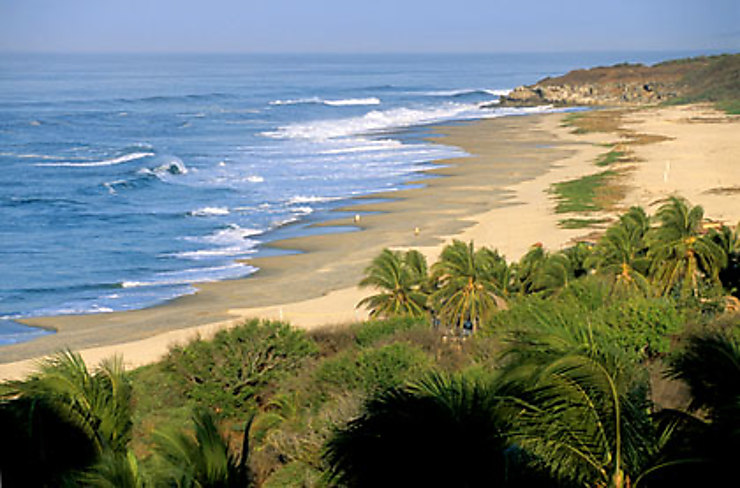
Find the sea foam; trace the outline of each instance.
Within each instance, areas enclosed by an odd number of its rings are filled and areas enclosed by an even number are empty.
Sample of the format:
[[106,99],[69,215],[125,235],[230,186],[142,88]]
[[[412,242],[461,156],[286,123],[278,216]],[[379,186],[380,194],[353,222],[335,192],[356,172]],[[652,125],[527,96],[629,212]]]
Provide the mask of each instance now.
[[97,167],[110,166],[124,163],[153,156],[156,154],[152,152],[135,152],[121,155],[113,158],[95,162],[70,162],[38,163],[34,166],[45,167]]
[[558,111],[550,105],[531,107],[510,107],[492,109],[479,103],[446,102],[438,105],[416,108],[403,107],[381,111],[377,110],[370,111],[363,116],[339,119],[322,120],[313,122],[292,124],[280,127],[274,131],[261,132],[262,136],[278,139],[302,139],[322,141],[356,135],[380,133],[403,128],[433,124],[456,120],[468,120],[498,117],[508,115],[519,115]]
[[230,212],[227,207],[204,207],[188,212],[189,215],[202,217],[209,216],[221,216],[228,215]]
[[269,102],[269,105],[277,106],[284,105],[321,104],[319,105],[338,106],[352,106],[375,105],[381,104],[381,100],[375,97],[342,99],[332,100],[323,99],[318,97],[311,97],[311,98],[276,100]]
[[240,263],[234,263],[224,266],[209,267],[188,269],[179,271],[160,273],[156,274],[151,280],[133,281],[125,281],[121,283],[121,288],[135,288],[180,285],[185,285],[200,282],[210,282],[225,279],[245,276],[253,273],[258,269],[252,266]]
[[494,89],[473,88],[469,89],[463,89],[443,90],[423,92],[423,95],[442,97],[459,97],[469,95],[482,95],[503,96],[507,95],[512,91],[509,89]]
[[429,124],[449,120],[478,118],[484,116],[478,104],[450,102],[429,107],[415,108],[402,107],[388,110],[373,110],[362,116],[358,117],[291,124],[279,128],[275,131],[263,132],[263,136],[279,139],[328,139],[353,135],[385,131],[393,129]]

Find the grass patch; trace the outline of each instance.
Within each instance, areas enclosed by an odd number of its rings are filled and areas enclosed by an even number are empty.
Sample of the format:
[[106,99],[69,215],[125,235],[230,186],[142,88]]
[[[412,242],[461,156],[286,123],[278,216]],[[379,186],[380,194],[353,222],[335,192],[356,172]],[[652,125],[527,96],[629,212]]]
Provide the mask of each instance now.
[[561,125],[567,127],[573,127],[572,133],[581,134],[597,132],[606,133],[618,132],[620,129],[622,116],[629,111],[623,109],[613,109],[609,110],[598,110],[568,114],[561,120]]
[[608,170],[603,172],[585,176],[578,179],[556,183],[552,185],[550,192],[554,194],[557,201],[556,213],[583,212],[597,211],[605,209],[611,201],[616,200],[615,188],[609,189],[608,185],[619,174],[614,171]]
[[561,126],[573,126],[577,120],[583,117],[585,115],[582,113],[570,113],[563,117],[562,121],[561,122]]
[[715,104],[718,109],[721,110],[730,115],[740,115],[740,99],[736,99],[734,100],[725,100],[718,102]]
[[570,133],[577,134],[584,134],[590,131],[579,125],[579,122],[583,119],[584,115],[583,113],[572,113],[567,115],[562,119],[561,123],[561,127],[571,127],[575,128]]
[[591,228],[598,225],[605,224],[612,220],[608,218],[569,218],[567,219],[563,219],[559,221],[559,227],[566,229],[574,229]]
[[602,167],[610,165],[618,161],[625,156],[625,152],[621,151],[613,150],[604,154],[597,159],[596,165]]

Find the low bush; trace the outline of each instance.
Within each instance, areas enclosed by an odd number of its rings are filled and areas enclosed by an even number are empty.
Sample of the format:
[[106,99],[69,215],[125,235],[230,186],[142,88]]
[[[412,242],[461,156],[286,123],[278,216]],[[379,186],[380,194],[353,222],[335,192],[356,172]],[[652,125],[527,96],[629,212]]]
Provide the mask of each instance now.
[[685,320],[669,300],[662,298],[636,298],[628,300],[622,301],[604,308],[600,312],[599,322],[608,328],[612,340],[622,348],[635,351],[650,357],[667,353],[671,344],[671,335],[679,332]]
[[686,319],[672,300],[665,298],[646,298],[641,296],[625,297],[617,301],[608,299],[608,289],[602,287],[596,282],[589,284],[587,280],[580,280],[557,297],[546,298],[535,296],[525,297],[513,302],[510,310],[497,314],[486,327],[486,333],[494,335],[511,333],[523,329],[588,329],[625,349],[638,353],[644,357],[651,357],[669,352],[671,335],[680,332]]
[[406,331],[421,325],[426,325],[426,322],[418,318],[406,317],[392,318],[384,320],[378,320],[366,322],[361,325],[354,327],[355,331],[356,342],[359,346],[364,347],[369,346],[376,343],[382,339],[393,335],[402,331]]
[[208,406],[229,416],[244,410],[254,398],[259,389],[282,375],[299,369],[308,358],[317,353],[317,347],[303,331],[295,329],[284,323],[252,320],[232,329],[218,332],[210,341],[196,339],[185,346],[172,348],[164,363],[165,369],[172,372],[184,391],[185,396],[201,406]]
[[325,395],[331,392],[342,391],[361,390],[367,394],[393,387],[398,386],[430,368],[432,363],[431,358],[417,347],[409,344],[399,343],[394,343],[375,349],[362,350],[358,353],[352,351],[348,351],[325,361],[319,365],[314,374],[314,380],[318,389]]

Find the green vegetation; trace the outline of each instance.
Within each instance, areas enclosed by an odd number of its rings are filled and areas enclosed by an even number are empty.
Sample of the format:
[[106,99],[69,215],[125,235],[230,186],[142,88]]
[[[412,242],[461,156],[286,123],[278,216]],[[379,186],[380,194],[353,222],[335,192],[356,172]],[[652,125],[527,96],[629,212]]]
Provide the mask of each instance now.
[[584,114],[580,113],[571,113],[562,118],[561,126],[566,127],[575,127],[570,133],[577,134],[584,134],[589,132],[589,130],[585,128],[578,125],[578,122],[583,118]]
[[424,312],[424,296],[421,289],[427,273],[427,265],[424,256],[415,250],[405,253],[386,249],[376,258],[366,270],[366,276],[360,283],[361,287],[374,287],[384,290],[379,294],[371,296],[362,301],[360,305],[369,307],[372,317],[383,316],[402,316],[406,315],[421,316]]
[[699,231],[703,220],[703,210],[700,206],[692,207],[683,200],[676,197],[670,197],[657,213],[655,218],[662,224],[650,230],[646,237],[649,243],[648,258],[651,262],[651,271],[659,291],[664,294],[677,290],[682,297],[698,295],[700,288],[710,285],[719,285],[719,272],[727,266],[727,256],[721,247],[708,236],[701,235]]
[[[67,352],[48,362],[26,380],[0,385],[0,431],[9,442],[0,442],[0,471],[7,486],[205,487],[362,486],[645,487],[720,486],[734,474],[734,457],[740,448],[740,315],[721,312],[725,294],[736,293],[740,277],[740,230],[724,227],[704,233],[701,208],[678,198],[670,198],[650,217],[638,206],[621,215],[595,244],[583,243],[553,253],[536,244],[518,262],[508,263],[495,251],[456,241],[444,249],[438,262],[427,268],[416,253],[385,252],[366,271],[383,300],[362,302],[377,309],[374,320],[345,327],[302,332],[282,323],[253,321],[174,349],[162,362],[126,374],[113,359],[90,370],[78,356]],[[413,307],[385,306],[399,301],[395,285],[413,293]]]
[[351,350],[325,361],[316,369],[313,380],[322,393],[327,395],[333,392],[340,392],[344,390],[358,390],[367,394],[385,390],[398,385],[424,371],[429,369],[431,363],[428,356],[418,347],[403,343],[395,343],[356,352]]
[[597,159],[596,164],[598,166],[608,166],[616,162],[625,157],[626,153],[622,151],[612,150],[603,155]]
[[736,114],[740,113],[740,61],[740,54],[725,54],[723,55],[683,60],[687,62],[695,62],[700,67],[687,73],[680,82],[688,88],[685,95],[671,100],[667,103],[674,104],[701,102],[713,102],[719,109],[731,114]]
[[569,218],[567,219],[562,219],[558,221],[559,227],[567,229],[574,229],[593,228],[602,225],[611,221],[611,219],[607,218]]
[[251,416],[247,421],[244,430],[243,444],[238,455],[231,451],[228,440],[218,429],[215,416],[207,410],[199,410],[193,416],[193,435],[178,429],[161,430],[154,433],[154,449],[158,456],[158,484],[169,486],[203,486],[225,488],[242,488],[250,485],[252,476],[248,465],[249,445],[248,436],[252,421]]
[[468,326],[471,331],[476,329],[499,305],[504,289],[507,271],[506,260],[496,252],[485,248],[476,250],[472,242],[468,244],[455,240],[452,244],[445,247],[438,262],[433,265],[431,278],[435,290],[429,297],[436,315],[442,320],[459,328]]
[[303,331],[297,330],[284,323],[270,322],[260,324],[256,319],[233,329],[220,331],[212,340],[206,341],[198,339],[183,347],[174,347],[163,363],[164,368],[171,370],[179,381],[177,386],[186,397],[225,413],[230,414],[254,405],[255,397],[260,388],[282,375],[300,368],[308,357],[316,353],[315,345],[307,339]]
[[609,195],[609,185],[619,173],[611,170],[585,176],[577,179],[553,184],[550,192],[554,194],[557,201],[555,213],[584,212],[588,212],[602,210],[608,206],[611,199]]
[[725,112],[730,115],[740,115],[740,99],[736,99],[732,100],[723,100],[716,102],[717,108]]

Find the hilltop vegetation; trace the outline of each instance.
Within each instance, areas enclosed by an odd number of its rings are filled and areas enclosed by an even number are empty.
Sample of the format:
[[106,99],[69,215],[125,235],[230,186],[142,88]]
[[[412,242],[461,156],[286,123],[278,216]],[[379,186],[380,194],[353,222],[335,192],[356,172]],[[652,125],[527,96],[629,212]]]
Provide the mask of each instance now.
[[543,79],[533,85],[519,87],[500,101],[505,105],[536,105],[540,104],[630,106],[663,103],[711,102],[730,113],[736,114],[740,109],[740,54],[726,54],[717,56],[705,56],[668,61],[651,66],[624,63],[608,67],[599,67],[586,70],[576,70],[559,77]]
[[281,323],[253,321],[173,349],[163,361],[127,374],[112,360],[91,371],[74,353],[57,357],[25,381],[5,383],[0,391],[0,427],[6,440],[0,448],[0,468],[5,486],[464,486],[661,487],[719,483],[735,471],[731,458],[740,446],[740,369],[740,316],[726,309],[740,282],[740,239],[737,228],[704,229],[702,209],[672,197],[652,217],[636,206],[609,227],[602,239],[553,252],[536,245],[516,263],[509,263],[495,251],[456,240],[445,248],[438,262],[428,266],[420,253],[385,250],[369,265],[363,283],[375,292],[366,302],[375,318],[367,323],[305,332]]

